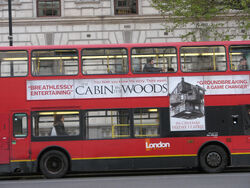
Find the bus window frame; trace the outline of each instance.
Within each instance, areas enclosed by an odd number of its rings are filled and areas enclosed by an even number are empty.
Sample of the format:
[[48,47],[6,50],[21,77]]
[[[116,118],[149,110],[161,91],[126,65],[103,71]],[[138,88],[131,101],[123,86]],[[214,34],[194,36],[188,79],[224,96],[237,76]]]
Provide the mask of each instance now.
[[[232,45],[228,46],[228,50],[229,62],[229,67],[230,71],[235,72],[250,71],[250,67],[249,66],[248,70],[233,70],[232,67],[232,62],[231,64],[232,59],[230,53],[231,55],[230,49],[231,51],[231,47],[235,47],[239,46],[237,47],[243,46],[241,47],[246,46],[247,47],[248,45],[249,49],[250,49],[250,45],[248,44],[240,44],[236,45]],[[249,51],[250,54],[250,50]]]
[[[132,126],[131,126],[133,129],[133,133],[132,138],[139,139],[149,139],[153,138],[151,139],[158,138],[166,138],[161,135],[163,135],[163,131],[162,126],[163,128],[163,122],[164,122],[162,118],[163,118],[162,115],[162,109],[164,108],[156,107],[149,107],[145,108],[141,107],[141,108],[136,107],[138,108],[133,108],[131,109],[132,113],[132,118],[131,122]],[[155,136],[150,135],[152,136],[143,135],[145,136],[139,136],[135,134],[135,129],[136,129],[134,116],[136,111],[141,110],[146,110],[150,113],[151,113],[150,110],[154,110],[157,109],[158,116],[158,120],[157,133],[159,135]],[[144,125],[142,124],[142,126],[146,126]],[[169,123],[168,125],[170,125]]]
[[[190,46],[180,46],[179,49],[179,55],[178,53],[179,57],[180,69],[182,73],[214,73],[221,72],[219,73],[227,72],[228,70],[228,62],[227,53],[228,55],[227,49],[225,45],[194,45]],[[224,47],[225,51],[225,66],[226,64],[225,70],[221,71],[189,71],[191,72],[187,71],[184,71],[182,68],[181,48],[186,47],[191,47],[189,48],[198,47],[217,47],[215,46],[220,47]]]
[[[86,76],[91,76],[95,75],[97,76],[101,75],[99,76],[106,75],[125,75],[129,74],[130,70],[128,69],[130,68],[129,63],[129,59],[130,57],[128,52],[129,52],[127,47],[113,47],[107,48],[103,47],[105,48],[82,48],[80,53],[81,71],[81,75]],[[109,74],[111,73],[103,74],[84,74],[85,69],[83,67],[83,58],[84,60],[83,56],[84,58],[83,52],[85,49],[98,50],[105,50],[109,49],[107,50],[114,49],[125,49],[127,53],[126,52],[127,56],[127,72],[125,73],[113,73]],[[89,56],[84,56],[87,57]]]
[[[178,51],[177,46],[149,46],[145,47],[133,47],[130,49],[130,53],[131,67],[131,72],[134,74],[164,74],[168,73],[172,74],[173,73],[177,73],[179,69],[178,56]],[[133,56],[132,58],[133,54],[132,53],[133,49],[144,49],[147,48],[174,48],[175,50],[176,63],[177,69],[175,71],[171,72],[170,71],[168,72],[169,71],[163,72],[146,72],[140,71],[142,72],[136,72],[132,70],[133,68]]]
[[[88,109],[84,110],[83,121],[83,125],[86,131],[85,137],[86,135],[86,140],[113,140],[126,139],[130,139],[134,138],[132,134],[133,134],[133,126],[134,128],[132,120],[133,118],[133,113],[131,108],[116,108],[112,109],[108,108],[109,109]],[[105,111],[118,111],[120,110],[127,110],[130,123],[129,126],[129,136],[125,137],[117,137],[111,138],[113,137],[107,138],[89,138],[88,131],[89,130],[88,127],[89,127],[86,122],[86,113],[88,112]],[[111,117],[109,116],[104,116],[106,117]],[[103,116],[99,116],[102,117],[103,117]],[[112,132],[111,133],[112,135]]]
[[[31,75],[34,77],[55,77],[64,76],[62,77],[67,76],[75,76],[79,75],[80,70],[79,69],[79,63],[80,65],[79,56],[79,49],[75,48],[58,48],[52,49],[50,48],[46,49],[42,49],[36,48],[38,49],[32,49],[30,53],[30,59]],[[57,50],[76,50],[76,52],[77,56],[75,56],[79,59],[77,59],[78,63],[76,67],[77,67],[77,72],[76,74],[62,75],[35,75],[33,72],[33,63],[32,59],[33,57],[32,55],[34,51],[54,51]]]
[[21,50],[0,50],[0,52],[4,52],[15,51],[26,52],[27,54],[27,63],[26,67],[27,65],[26,69],[27,67],[26,71],[27,69],[26,75],[20,76],[1,76],[1,72],[0,74],[0,78],[9,78],[20,77],[18,78],[27,77],[29,74],[29,65],[30,55],[28,50],[23,50],[19,49]]
[[[79,110],[75,110],[69,109],[71,110],[63,109],[65,110],[59,109],[61,110],[52,109],[54,110],[35,110],[31,111],[31,116],[30,114],[31,122],[31,141],[49,141],[47,142],[54,141],[70,141],[81,140],[85,140],[86,135],[86,131],[84,128],[85,125],[83,123],[83,115],[84,115],[83,111],[78,109]],[[68,135],[56,136],[34,136],[33,133],[34,130],[33,125],[33,117],[35,117],[37,113],[44,112],[71,112],[75,111],[79,112],[79,135],[73,135],[73,136]]]
[[[12,130],[13,128],[12,132],[13,138],[27,138],[29,134],[29,127],[28,120],[29,122],[28,118],[29,118],[28,114],[24,112],[25,113],[14,113],[12,117],[12,125],[13,123]],[[14,120],[17,114],[22,115],[26,115],[21,117],[26,117],[26,122],[27,120],[26,125],[26,131],[25,135],[21,135],[17,136],[19,134],[14,134]]]
[[[163,128],[162,130],[163,125],[162,114],[161,116],[162,110],[164,108],[158,107],[144,107],[138,108],[119,108],[109,109],[111,108],[105,109],[87,109],[83,111],[83,116],[82,122],[83,120],[83,126],[85,130],[85,140],[111,140],[128,139],[149,139],[160,138],[165,138],[165,136],[163,137]],[[90,139],[88,135],[88,127],[86,121],[86,113],[90,111],[92,112],[95,111],[117,111],[119,110],[126,110],[128,111],[128,115],[130,119],[130,122],[129,127],[130,135],[126,137],[104,138],[94,138]],[[153,109],[157,109],[158,111],[158,120],[159,122],[157,130],[158,134],[158,136],[135,136],[135,135],[134,114],[136,110],[140,110],[138,109],[148,110]]]

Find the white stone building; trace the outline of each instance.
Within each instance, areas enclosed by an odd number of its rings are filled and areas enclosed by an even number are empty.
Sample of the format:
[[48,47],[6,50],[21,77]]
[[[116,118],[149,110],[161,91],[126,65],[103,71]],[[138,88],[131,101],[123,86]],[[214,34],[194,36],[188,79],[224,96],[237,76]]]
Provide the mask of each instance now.
[[[172,33],[165,32],[162,18],[157,11],[151,5],[149,0],[12,0],[13,32],[13,46],[28,45],[55,45],[78,44],[94,44],[129,43],[164,42],[181,41],[180,34],[183,30],[177,30]],[[8,16],[8,0],[0,0],[0,46],[8,46],[9,42],[8,35],[9,35]],[[235,26],[233,24],[229,25],[232,33],[238,32]],[[192,29],[192,26],[184,29]],[[238,39],[241,40],[240,33]]]

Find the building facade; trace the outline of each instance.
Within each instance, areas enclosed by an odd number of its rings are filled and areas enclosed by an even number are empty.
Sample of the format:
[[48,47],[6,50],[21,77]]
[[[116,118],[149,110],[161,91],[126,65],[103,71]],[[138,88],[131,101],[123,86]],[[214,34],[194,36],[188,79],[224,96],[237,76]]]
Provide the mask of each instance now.
[[[83,44],[104,44],[127,43],[167,42],[177,42],[182,41],[180,36],[184,30],[190,30],[194,27],[191,25],[187,28],[179,29],[172,32],[166,32],[163,25],[164,21],[157,10],[152,7],[150,0],[12,0],[13,34],[13,46],[28,45],[60,45]],[[9,46],[8,0],[0,0],[0,46]],[[241,35],[237,28],[232,22],[228,26],[232,34],[239,33],[238,37],[234,40],[242,40]],[[207,40],[202,38],[202,33],[199,40]],[[221,28],[223,33],[223,28]]]

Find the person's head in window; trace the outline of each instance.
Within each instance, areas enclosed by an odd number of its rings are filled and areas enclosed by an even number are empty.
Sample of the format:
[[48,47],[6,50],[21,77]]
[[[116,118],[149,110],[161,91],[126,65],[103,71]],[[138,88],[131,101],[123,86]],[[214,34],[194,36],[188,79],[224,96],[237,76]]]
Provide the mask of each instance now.
[[154,59],[153,58],[149,58],[148,57],[147,62],[144,67],[143,70],[143,72],[159,72],[163,71],[162,68],[154,67]]
[[246,58],[242,58],[241,60],[240,58],[240,62],[238,66],[238,70],[248,70],[247,63],[247,62]]
[[60,135],[67,135],[66,130],[65,132],[64,121],[64,116],[62,115],[55,115],[54,118],[54,126],[56,130],[56,134],[59,136]]
[[174,68],[170,67],[166,70],[169,72],[175,72]]
[[57,124],[65,122],[64,121],[64,116],[62,115],[55,115],[54,118],[54,123]]

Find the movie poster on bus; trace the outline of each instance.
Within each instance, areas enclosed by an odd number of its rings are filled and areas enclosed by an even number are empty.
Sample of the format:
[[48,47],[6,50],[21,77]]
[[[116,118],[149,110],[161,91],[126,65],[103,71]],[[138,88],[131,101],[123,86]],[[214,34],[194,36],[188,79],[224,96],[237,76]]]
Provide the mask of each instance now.
[[27,100],[42,100],[65,99],[77,99],[100,98],[113,98],[136,97],[147,97],[168,96],[168,77],[145,77],[143,78],[124,78],[102,79],[86,79],[64,80],[39,80],[27,81]]
[[168,96],[168,78],[164,77],[154,77],[152,78],[125,78],[103,79],[85,79],[75,80],[74,82],[75,94],[75,98],[116,98],[133,97],[137,97]]
[[197,85],[197,83],[203,80],[203,77],[169,77],[169,83],[170,117],[170,131],[198,131],[205,130],[205,112],[204,101],[205,89],[201,86]]

